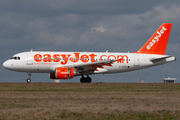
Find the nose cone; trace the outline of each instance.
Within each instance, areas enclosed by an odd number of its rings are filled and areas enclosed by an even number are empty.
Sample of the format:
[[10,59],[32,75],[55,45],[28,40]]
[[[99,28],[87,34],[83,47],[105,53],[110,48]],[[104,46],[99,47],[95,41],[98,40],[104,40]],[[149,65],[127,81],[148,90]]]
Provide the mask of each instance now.
[[3,67],[7,69],[10,69],[11,67],[11,63],[10,65],[9,61],[6,61],[3,63]]

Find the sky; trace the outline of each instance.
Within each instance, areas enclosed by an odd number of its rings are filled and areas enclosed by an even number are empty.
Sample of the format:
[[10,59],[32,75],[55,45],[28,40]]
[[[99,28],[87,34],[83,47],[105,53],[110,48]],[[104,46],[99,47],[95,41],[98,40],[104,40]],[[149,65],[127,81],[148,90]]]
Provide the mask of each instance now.
[[[23,0],[0,0],[0,53],[1,57],[0,61],[1,65],[0,70],[0,82],[25,82],[28,77],[27,73],[23,73],[6,70],[2,65],[4,61],[10,58],[17,53],[33,50],[38,51],[76,51],[99,52],[104,52],[107,50],[110,52],[135,52],[141,48],[162,23],[173,23],[166,51],[166,55],[175,55],[177,60],[173,62],[150,68],[130,72],[107,75],[91,75],[93,82],[116,82],[120,83],[131,82],[139,83],[143,79],[148,83],[162,83],[164,77],[173,77],[177,78],[177,83],[180,83],[180,64],[179,60],[180,42],[179,43],[180,35],[180,0],[175,0],[171,1],[167,0],[153,0],[149,1],[141,0],[85,0],[31,0],[27,1]],[[34,73],[32,76],[32,82],[55,82],[49,78],[49,75],[44,73]],[[61,80],[61,82],[79,82],[80,76],[69,80]]]

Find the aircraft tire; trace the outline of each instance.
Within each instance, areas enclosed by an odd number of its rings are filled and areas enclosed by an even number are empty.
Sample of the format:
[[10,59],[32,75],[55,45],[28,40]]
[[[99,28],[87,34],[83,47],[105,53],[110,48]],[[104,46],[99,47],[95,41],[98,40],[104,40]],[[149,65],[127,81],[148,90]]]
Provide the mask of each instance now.
[[92,79],[89,77],[87,77],[86,80],[87,83],[91,83]]
[[81,77],[80,81],[81,83],[85,83],[86,82],[86,78],[85,77]]
[[26,83],[30,83],[31,81],[32,80],[28,78],[26,81],[28,82]]

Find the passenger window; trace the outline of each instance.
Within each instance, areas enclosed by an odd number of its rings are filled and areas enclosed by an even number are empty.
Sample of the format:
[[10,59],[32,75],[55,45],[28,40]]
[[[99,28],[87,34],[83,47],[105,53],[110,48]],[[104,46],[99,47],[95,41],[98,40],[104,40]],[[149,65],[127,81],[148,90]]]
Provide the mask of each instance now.
[[18,60],[20,60],[20,57],[18,57]]

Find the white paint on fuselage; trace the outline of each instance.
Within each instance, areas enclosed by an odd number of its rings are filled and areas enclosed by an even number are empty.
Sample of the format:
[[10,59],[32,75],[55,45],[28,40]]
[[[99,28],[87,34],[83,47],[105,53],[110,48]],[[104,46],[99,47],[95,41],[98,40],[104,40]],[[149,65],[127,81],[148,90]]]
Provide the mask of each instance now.
[[[83,62],[80,60],[77,62],[71,62],[69,59],[67,63],[68,64],[62,65],[61,62],[64,61],[60,55],[60,59],[61,58],[60,62],[50,62],[44,62],[43,60],[39,62],[36,62],[34,59],[34,55],[39,54],[43,55],[46,54],[50,54],[52,59],[53,59],[53,55],[56,54],[62,55],[63,54],[69,54],[72,56],[71,57],[75,58],[74,53],[80,53],[80,56],[85,54],[86,55],[95,54],[95,60],[100,61],[100,56],[105,55],[107,56],[112,55],[116,56],[119,55],[124,55],[128,56],[128,64],[126,56],[124,59],[125,59],[124,63],[120,62],[118,63],[117,61],[110,66],[103,66],[107,71],[101,72],[104,73],[118,73],[131,71],[145,68],[162,64],[176,60],[175,59],[175,57],[173,55],[171,59],[165,59],[165,60],[154,63],[150,60],[153,58],[162,58],[167,56],[169,55],[161,55],[147,54],[127,53],[112,53],[92,52],[46,52],[34,51],[32,52],[24,52],[14,55],[20,57],[20,60],[10,59],[4,62],[3,65],[5,68],[11,70],[21,72],[41,73],[50,73],[55,72],[55,69],[51,69],[51,66],[55,66],[58,65],[58,67],[64,67],[75,64],[82,64],[83,66]],[[87,63],[90,62],[92,62],[89,56],[89,59]],[[107,60],[107,57],[103,57],[103,59]],[[96,71],[93,73],[102,73],[100,72],[96,72]],[[113,57],[110,57],[110,59],[113,59]],[[31,63],[32,61],[32,65]]]

